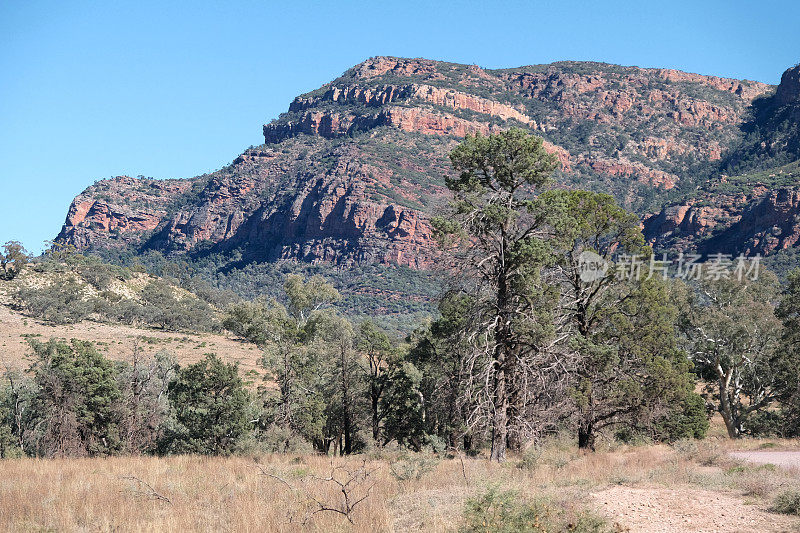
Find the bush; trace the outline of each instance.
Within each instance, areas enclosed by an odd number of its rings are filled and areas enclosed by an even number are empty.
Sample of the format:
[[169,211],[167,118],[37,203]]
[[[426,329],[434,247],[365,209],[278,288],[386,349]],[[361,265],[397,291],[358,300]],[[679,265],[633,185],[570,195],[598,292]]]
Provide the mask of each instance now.
[[11,280],[15,278],[29,261],[29,256],[22,244],[17,241],[9,241],[4,244],[0,253],[0,280]]
[[30,343],[37,358],[31,369],[35,377],[36,390],[32,401],[30,431],[32,439],[32,448],[45,457],[65,456],[106,455],[119,451],[121,442],[119,431],[122,396],[117,383],[117,373],[113,363],[101,355],[90,342],[74,340],[69,344],[52,340],[45,344],[34,340]]
[[171,330],[209,330],[214,329],[215,325],[213,309],[207,304],[192,296],[177,298],[172,287],[162,280],[151,281],[143,290],[142,295],[144,321],[151,325]]
[[42,287],[22,287],[15,296],[30,315],[55,324],[71,324],[79,322],[89,316],[94,310],[94,302],[87,298],[82,287],[72,278],[63,283],[55,283]]
[[22,451],[20,447],[18,438],[13,432],[13,416],[11,407],[14,401],[12,397],[11,391],[6,388],[0,388],[0,459],[15,458],[22,456]]
[[766,437],[775,437],[782,436],[783,430],[785,423],[784,417],[782,412],[768,411],[756,411],[748,415],[743,423],[744,428],[751,436]]
[[689,392],[679,406],[662,419],[655,422],[654,427],[654,435],[657,440],[665,442],[673,442],[683,439],[703,439],[709,427],[709,422],[704,400],[700,395],[694,392]]
[[800,491],[796,490],[787,490],[780,493],[775,497],[771,510],[778,513],[796,515],[800,515]]
[[208,354],[205,359],[178,371],[176,377],[169,385],[168,396],[174,410],[177,426],[165,438],[161,447],[162,451],[211,455],[228,455],[234,452],[250,427],[248,409],[250,397],[238,373],[238,364],[223,363],[215,354]]
[[416,453],[403,456],[397,461],[390,464],[390,469],[394,477],[399,481],[419,480],[425,475],[433,471],[438,465],[440,461],[434,456],[422,453]]
[[251,302],[242,302],[230,305],[223,320],[223,327],[235,335],[259,346],[264,346],[269,342],[272,336],[271,331],[274,327],[274,323],[278,313],[275,302],[258,300]]
[[269,424],[265,428],[257,430],[251,438],[253,440],[247,440],[242,443],[241,447],[249,453],[275,453],[284,454],[288,453],[299,454],[312,454],[314,451],[312,444],[290,428],[276,424]]
[[497,533],[556,532],[565,531],[586,533],[607,531],[607,527],[602,519],[584,511],[573,513],[564,508],[558,508],[543,500],[530,501],[522,498],[517,491],[501,491],[498,487],[493,487],[477,497],[468,500],[465,505],[464,525],[458,530],[463,533]]
[[522,453],[521,457],[516,466],[521,469],[528,470],[534,470],[539,466],[543,451],[541,447],[537,446],[530,446]]

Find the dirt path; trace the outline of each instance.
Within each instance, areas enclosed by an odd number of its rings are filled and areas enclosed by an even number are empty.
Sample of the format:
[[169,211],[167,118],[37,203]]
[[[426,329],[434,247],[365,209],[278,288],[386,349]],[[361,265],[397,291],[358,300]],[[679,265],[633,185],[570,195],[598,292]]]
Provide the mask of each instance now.
[[738,495],[729,493],[682,488],[675,489],[657,488],[633,488],[620,486],[610,488],[592,495],[600,511],[612,522],[631,532],[653,533],[694,532],[736,533],[769,532],[773,533],[798,531],[799,519],[772,513],[753,505],[746,505]]
[[770,464],[794,471],[800,474],[800,451],[741,451],[739,452],[731,452],[730,456],[736,459],[758,464]]

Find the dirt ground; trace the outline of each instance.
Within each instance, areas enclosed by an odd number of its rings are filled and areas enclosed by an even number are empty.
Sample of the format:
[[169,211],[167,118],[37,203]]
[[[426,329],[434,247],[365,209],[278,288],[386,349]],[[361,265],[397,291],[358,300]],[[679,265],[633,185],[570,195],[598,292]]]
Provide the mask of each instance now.
[[611,488],[592,494],[600,512],[624,531],[647,533],[676,532],[703,532],[734,533],[769,532],[794,532],[799,530],[797,518],[772,513],[756,505],[747,505],[739,495],[717,491],[697,490],[689,488],[635,488],[620,486]]
[[54,326],[45,324],[17,313],[5,306],[0,305],[0,370],[8,367],[17,369],[29,366],[28,358],[31,351],[27,341],[32,338],[44,341],[54,338],[67,340],[74,339],[93,341],[104,355],[114,360],[125,360],[130,358],[136,343],[142,352],[149,354],[165,350],[175,355],[181,365],[190,364],[203,358],[206,353],[215,353],[225,360],[239,362],[242,375],[246,376],[249,371],[260,372],[258,361],[261,353],[254,345],[221,335],[211,334],[188,334],[99,323],[87,320],[73,325]]

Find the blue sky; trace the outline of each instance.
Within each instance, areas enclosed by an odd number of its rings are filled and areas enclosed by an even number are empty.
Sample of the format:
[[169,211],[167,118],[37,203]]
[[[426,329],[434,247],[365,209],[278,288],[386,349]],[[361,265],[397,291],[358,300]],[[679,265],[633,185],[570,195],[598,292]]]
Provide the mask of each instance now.
[[122,174],[158,177],[188,177],[218,169],[233,160],[246,146],[262,143],[261,125],[286,110],[292,97],[318,87],[369,56],[386,55],[432,58],[496,68],[565,60],[593,60],[630,65],[676,68],[693,72],[777,83],[784,70],[800,61],[800,3],[793,1],[740,1],[604,2],[598,1],[438,2],[300,2],[175,2],[155,1],[69,2],[25,0],[0,0],[0,242],[18,238],[32,251],[40,251],[42,241],[57,235],[73,197],[96,180]]

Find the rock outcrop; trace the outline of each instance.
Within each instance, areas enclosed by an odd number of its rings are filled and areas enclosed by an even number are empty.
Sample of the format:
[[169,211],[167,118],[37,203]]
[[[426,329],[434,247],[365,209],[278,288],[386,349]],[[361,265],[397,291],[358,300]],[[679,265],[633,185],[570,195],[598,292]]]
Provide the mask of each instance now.
[[[796,243],[795,230],[780,222],[791,215],[796,197],[790,187],[785,197],[767,188],[757,198],[751,193],[728,197],[720,204],[691,200],[659,210],[672,189],[697,183],[699,169],[711,169],[739,142],[752,102],[770,96],[772,88],[766,84],[665,70],[570,62],[498,70],[419,59],[380,57],[363,62],[314,92],[296,97],[285,114],[262,127],[265,144],[247,150],[221,171],[187,180],[154,180],[123,177],[99,182],[75,198],[58,239],[86,250],[117,247],[138,251],[154,249],[170,252],[242,252],[245,259],[320,261],[346,265],[371,263],[404,265],[423,270],[437,261],[429,219],[431,211],[448,199],[442,180],[450,171],[446,154],[467,134],[485,134],[517,125],[545,137],[547,149],[557,155],[562,165],[557,178],[564,184],[611,192],[627,207],[646,214],[645,229],[653,243],[679,242],[689,248],[704,238],[717,238],[718,228],[742,226],[732,234],[755,249],[771,250]],[[794,103],[796,74],[786,74],[775,98]],[[752,222],[782,228],[746,236],[746,225]],[[763,211],[751,211],[750,201],[762,202]]]
[[705,253],[757,254],[766,255],[797,246],[800,233],[800,212],[797,205],[800,192],[800,85],[800,65],[786,71],[774,93],[767,93],[753,102],[752,116],[740,126],[747,135],[744,143],[726,155],[720,166],[736,175],[715,175],[701,184],[693,194],[681,201],[667,206],[644,220],[644,234],[656,248],[674,248],[680,250],[695,250]]
[[778,102],[782,105],[789,105],[800,104],[800,64],[793,68],[786,70],[782,76],[781,82],[776,91],[776,95]]

